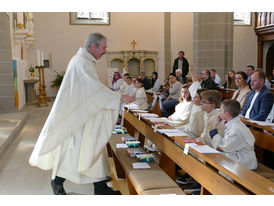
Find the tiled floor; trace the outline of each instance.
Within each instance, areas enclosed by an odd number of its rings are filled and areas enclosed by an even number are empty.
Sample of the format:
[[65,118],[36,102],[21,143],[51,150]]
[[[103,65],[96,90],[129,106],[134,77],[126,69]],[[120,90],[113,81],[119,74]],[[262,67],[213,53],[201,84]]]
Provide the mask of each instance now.
[[[45,171],[29,165],[28,161],[43,125],[49,113],[52,103],[51,101],[49,107],[37,107],[34,105],[28,105],[21,111],[29,113],[24,127],[21,132],[11,143],[5,150],[0,158],[0,195],[53,195],[50,184],[51,176],[51,171]],[[64,186],[68,194],[75,195],[84,195],[93,194],[93,185],[91,184],[78,185],[69,181],[65,181]],[[117,179],[115,176],[115,170],[113,161],[110,157],[111,174],[113,181],[111,182],[115,189],[119,189],[122,194],[128,194],[127,183],[125,179]],[[8,122],[5,122],[6,125],[12,123]]]

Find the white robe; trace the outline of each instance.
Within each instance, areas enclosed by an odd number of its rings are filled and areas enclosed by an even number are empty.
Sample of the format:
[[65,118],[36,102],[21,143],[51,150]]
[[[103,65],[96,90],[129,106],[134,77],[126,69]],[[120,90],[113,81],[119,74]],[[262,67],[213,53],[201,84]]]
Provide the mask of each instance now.
[[190,137],[195,138],[200,137],[204,129],[204,111],[202,111],[201,106],[194,104],[193,105],[190,114],[189,122],[185,125],[178,127],[176,127],[176,128],[181,130],[188,134]]
[[192,106],[193,106],[193,102],[191,101],[183,100],[183,101],[176,105],[175,108],[175,112],[170,116],[173,123],[177,126],[183,125],[187,123],[188,123]]
[[120,95],[112,91],[102,84],[98,78],[94,66],[96,59],[91,55],[84,48],[80,48],[76,55],[71,59],[62,83],[50,113],[40,134],[29,161],[32,166],[36,166],[45,170],[53,169],[53,178],[57,175],[68,179],[79,184],[95,182],[104,179],[109,170],[107,162],[106,149],[106,145],[110,137],[118,116]]
[[112,88],[114,91],[119,92],[119,91],[123,85],[124,82],[122,78],[119,79],[115,82],[113,83]]
[[126,95],[130,96],[135,97],[136,93],[136,89],[133,84],[128,85],[126,82],[124,82],[121,87],[120,90],[120,94],[125,95]]
[[249,169],[256,169],[257,167],[257,161],[256,156],[254,151],[254,147],[255,139],[249,128],[244,125],[241,121],[239,117],[235,117],[235,118],[231,120],[227,123],[225,125],[225,129],[224,136],[217,134],[212,138],[211,142],[212,146],[216,149],[218,147],[222,150],[224,155],[238,163],[242,164],[243,165]]
[[[217,109],[215,109],[208,113],[206,111],[204,114],[204,129],[202,133],[198,139],[200,141],[203,143],[208,145],[211,146],[211,138],[209,133],[213,128],[213,124],[219,115],[220,111]],[[224,125],[222,121],[218,126],[217,128],[220,134],[223,135],[224,133]]]
[[134,104],[135,104],[139,106],[140,108],[145,110],[148,109],[149,106],[147,102],[147,98],[146,93],[144,87],[140,87],[142,88],[139,88],[136,90],[135,101],[131,103]]

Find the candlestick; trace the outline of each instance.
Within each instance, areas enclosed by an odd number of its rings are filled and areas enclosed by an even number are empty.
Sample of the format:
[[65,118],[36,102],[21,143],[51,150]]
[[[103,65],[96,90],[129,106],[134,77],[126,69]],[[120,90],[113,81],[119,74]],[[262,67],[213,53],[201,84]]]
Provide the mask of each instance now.
[[44,53],[45,52],[41,51],[41,66],[44,66]]
[[37,53],[37,66],[41,66],[40,61],[40,52],[38,48]]

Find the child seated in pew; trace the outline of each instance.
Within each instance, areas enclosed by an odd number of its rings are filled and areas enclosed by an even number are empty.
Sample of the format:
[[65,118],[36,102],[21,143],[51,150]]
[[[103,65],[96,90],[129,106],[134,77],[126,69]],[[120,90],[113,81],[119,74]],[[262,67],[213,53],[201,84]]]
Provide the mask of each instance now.
[[167,118],[171,121],[170,123],[174,126],[180,126],[185,124],[188,123],[193,103],[191,100],[191,96],[187,85],[184,85],[181,90],[181,92],[179,100],[180,103],[175,106],[175,112]]
[[[131,104],[135,104],[135,105],[139,106],[140,109],[144,110],[148,109],[149,106],[147,102],[147,98],[145,90],[143,86],[143,81],[139,78],[137,78],[134,82],[134,86],[136,89],[135,94],[136,95],[132,97],[132,96],[127,95],[129,98],[129,105]],[[120,122],[120,126],[123,126],[124,117],[123,116],[124,108],[125,104],[122,104],[120,110],[121,120],[117,122],[119,124]]]
[[120,94],[125,95],[132,96],[132,97],[136,95],[136,89],[134,85],[131,77],[129,73],[127,73],[123,74],[123,76],[124,83],[121,87],[120,90]]
[[148,109],[149,106],[147,102],[147,96],[144,88],[142,79],[141,78],[137,78],[134,83],[134,85],[136,89],[135,98],[134,96],[134,101],[131,103],[134,104],[138,105],[141,109],[145,110]]
[[176,128],[181,130],[187,134],[189,136],[193,138],[198,137],[202,134],[204,127],[204,111],[202,111],[201,105],[201,101],[202,99],[200,94],[208,89],[198,89],[194,97],[193,98],[193,105],[191,109],[189,121],[188,123],[182,126],[176,127]]
[[[201,100],[201,105],[202,111],[205,111],[204,116],[204,128],[202,133],[198,139],[197,140],[201,141],[201,142],[210,146],[211,146],[211,138],[209,133],[213,128],[213,124],[219,115],[220,112],[218,108],[220,107],[221,101],[222,98],[220,93],[218,91],[214,90],[209,90],[201,93],[202,101]],[[224,127],[223,123],[222,123],[218,125],[218,130],[221,135],[225,134],[224,133]]]
[[[238,163],[239,163],[252,170],[257,168],[257,161],[254,149],[255,138],[247,126],[244,124],[242,122],[238,116],[241,111],[241,107],[238,101],[230,99],[222,101],[221,107],[220,114],[214,123],[213,128],[210,132],[211,140],[211,144],[213,148],[217,149],[223,153],[224,155]],[[224,135],[220,135],[218,131],[217,127],[223,119],[225,123],[225,130]]]
[[[213,129],[213,125],[215,121],[219,115],[219,110],[216,109],[220,107],[221,101],[221,95],[218,91],[214,90],[209,90],[201,92],[202,101],[201,99],[201,108],[203,112],[204,110],[203,120],[199,130],[201,133],[195,137],[193,136],[191,137],[196,138],[203,143],[208,145],[211,146],[211,138],[209,132]],[[194,184],[184,190],[187,193],[195,192],[193,194],[199,193],[201,189],[201,185],[197,182],[190,176],[188,174],[184,174],[186,175],[176,178],[176,182],[179,184],[186,185],[190,183],[194,183]],[[218,131],[222,134],[224,133],[224,125],[219,123],[218,127]],[[194,132],[190,126],[191,132],[192,134],[196,132],[197,133],[195,130]],[[200,126],[196,125],[196,128]]]
[[[210,132],[211,142],[212,147],[221,151],[224,155],[238,163],[242,164],[249,169],[257,169],[257,161],[256,156],[254,151],[254,147],[255,139],[249,128],[244,125],[241,121],[238,116],[240,114],[241,108],[240,103],[235,100],[228,99],[223,101],[219,115],[215,120],[213,124],[213,128],[208,132]],[[194,184],[184,190],[186,194],[190,192],[193,194],[199,194],[201,186],[198,182],[194,182]],[[176,182],[180,184],[184,184],[188,183],[194,180],[188,175],[176,179]],[[224,134],[219,134],[218,126],[221,125],[222,119],[225,123],[225,129]],[[218,172],[229,180],[233,181],[230,177],[220,171]]]

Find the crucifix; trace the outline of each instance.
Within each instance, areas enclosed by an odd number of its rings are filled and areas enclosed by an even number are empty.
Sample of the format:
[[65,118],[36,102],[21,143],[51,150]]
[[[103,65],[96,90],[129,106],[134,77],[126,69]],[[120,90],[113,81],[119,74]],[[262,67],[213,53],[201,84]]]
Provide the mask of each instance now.
[[131,43],[133,47],[134,51],[135,50],[135,46],[137,43],[134,39]]

